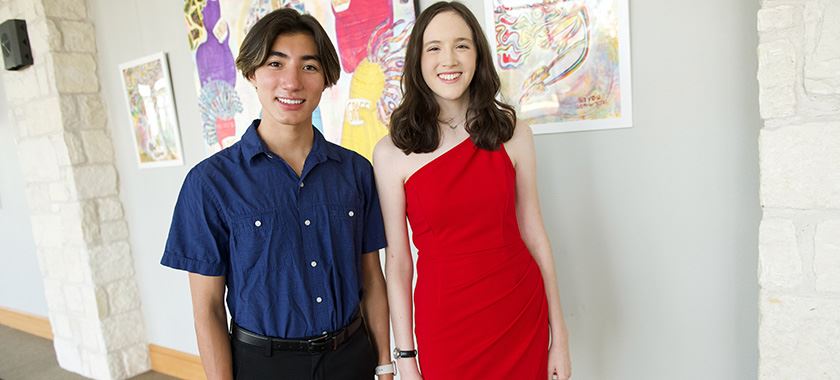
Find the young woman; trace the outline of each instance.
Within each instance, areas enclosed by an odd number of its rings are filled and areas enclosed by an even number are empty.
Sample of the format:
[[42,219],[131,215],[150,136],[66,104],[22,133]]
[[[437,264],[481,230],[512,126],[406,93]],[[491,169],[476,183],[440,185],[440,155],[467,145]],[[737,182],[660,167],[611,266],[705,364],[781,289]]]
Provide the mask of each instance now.
[[[403,82],[404,100],[392,116],[390,135],[379,141],[374,152],[374,164],[388,241],[386,266],[387,290],[396,344],[395,355],[401,379],[424,379],[569,379],[570,373],[567,334],[560,304],[551,250],[541,218],[536,187],[535,157],[532,134],[527,126],[517,126],[513,108],[494,99],[501,85],[486,41],[474,15],[463,4],[439,2],[420,13],[409,41]],[[406,216],[411,224],[414,243],[418,249],[417,282],[412,303],[413,264],[408,239]],[[416,351],[412,331],[417,335]]]

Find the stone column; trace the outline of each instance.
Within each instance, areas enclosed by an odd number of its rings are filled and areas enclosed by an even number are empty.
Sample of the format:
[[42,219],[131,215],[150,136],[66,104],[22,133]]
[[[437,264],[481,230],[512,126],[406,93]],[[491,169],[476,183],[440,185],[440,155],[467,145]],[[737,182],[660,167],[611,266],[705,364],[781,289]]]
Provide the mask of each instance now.
[[764,210],[759,236],[760,329],[759,333],[760,379],[840,379],[840,21],[840,2],[833,0],[764,0],[758,14],[760,107],[764,125],[760,135],[761,200]]
[[15,18],[26,20],[35,64],[18,72],[4,71],[2,77],[10,112],[9,119],[15,130],[38,258],[43,279],[57,357],[61,367],[85,376],[100,379],[121,379],[147,371],[150,367],[143,320],[128,239],[128,228],[119,196],[117,172],[114,165],[114,153],[96,72],[96,48],[93,26],[87,18],[85,0],[0,0],[0,20]]

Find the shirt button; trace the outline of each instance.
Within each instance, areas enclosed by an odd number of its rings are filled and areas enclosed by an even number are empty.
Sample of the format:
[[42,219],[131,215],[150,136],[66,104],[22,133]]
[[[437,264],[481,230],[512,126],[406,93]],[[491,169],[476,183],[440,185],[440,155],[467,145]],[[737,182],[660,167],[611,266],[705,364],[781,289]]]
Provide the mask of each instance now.
[[302,182],[300,182],[299,187],[302,188],[304,187],[304,183]]
[[316,300],[317,303],[321,303],[322,302],[322,298],[321,297],[317,297]]
[[256,220],[254,223],[254,224],[256,227],[260,227],[262,223],[261,222],[260,220]]
[[312,261],[310,264],[313,268],[317,266],[317,262],[316,261]]
[[328,332],[327,331],[323,331],[322,333],[323,335],[327,335]]
[[352,217],[356,214],[353,213],[355,212],[351,210],[351,211],[348,212],[348,214],[351,218]]
[[308,226],[311,224],[311,221],[307,219],[307,220],[304,221],[304,223],[307,227]]

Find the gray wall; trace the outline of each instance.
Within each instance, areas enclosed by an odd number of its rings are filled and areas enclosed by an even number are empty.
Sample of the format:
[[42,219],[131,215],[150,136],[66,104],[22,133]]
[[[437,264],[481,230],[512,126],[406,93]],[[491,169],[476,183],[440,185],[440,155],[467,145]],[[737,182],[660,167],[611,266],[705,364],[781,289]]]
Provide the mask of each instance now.
[[[757,228],[759,219],[757,134],[760,124],[757,105],[755,16],[759,2],[648,0],[631,4],[634,122],[632,129],[536,136],[539,184],[546,226],[554,247],[562,296],[570,331],[575,378],[583,379],[755,379],[757,360]],[[188,169],[204,157],[200,136],[193,63],[185,37],[182,2],[167,0],[89,0],[89,11],[95,23],[103,97],[109,109],[109,123],[115,143],[120,182],[150,342],[188,352],[196,352],[186,274],[158,265],[178,189]],[[117,64],[159,51],[168,52],[186,160],[184,167],[139,170],[135,164]],[[30,298],[43,297],[40,283],[29,280],[23,290]],[[2,262],[31,267],[33,258],[8,258]],[[479,20],[483,20],[482,1],[470,0]],[[0,307],[9,304],[4,281]],[[7,169],[3,165],[3,189],[7,188]],[[2,219],[8,206],[4,189]],[[23,182],[11,171],[19,188]],[[419,1],[424,8],[433,2]]]
[[0,307],[11,309],[41,316],[47,316],[47,307],[37,259],[24,187],[24,183],[15,142],[15,128],[8,119],[8,107],[4,87],[0,84]]
[[[190,298],[186,273],[165,268],[159,264],[165,243],[173,208],[182,182],[188,170],[206,156],[201,141],[194,62],[187,43],[182,1],[162,0],[130,0],[122,1],[90,0],[87,5],[96,30],[98,66],[103,98],[108,109],[109,122],[116,153],[116,162],[120,177],[120,192],[130,230],[130,239],[149,342],[187,352],[197,353],[194,336]],[[123,63],[161,51],[166,52],[168,56],[185,159],[185,166],[141,170],[137,166],[118,66]]]

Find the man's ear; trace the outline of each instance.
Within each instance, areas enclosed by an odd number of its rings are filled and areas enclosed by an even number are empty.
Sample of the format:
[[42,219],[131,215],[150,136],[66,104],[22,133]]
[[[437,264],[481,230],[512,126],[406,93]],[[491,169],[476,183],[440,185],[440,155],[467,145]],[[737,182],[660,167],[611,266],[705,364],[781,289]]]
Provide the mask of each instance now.
[[254,76],[254,74],[253,73],[246,77],[246,78],[256,89],[256,82]]

